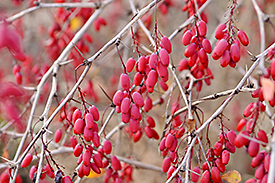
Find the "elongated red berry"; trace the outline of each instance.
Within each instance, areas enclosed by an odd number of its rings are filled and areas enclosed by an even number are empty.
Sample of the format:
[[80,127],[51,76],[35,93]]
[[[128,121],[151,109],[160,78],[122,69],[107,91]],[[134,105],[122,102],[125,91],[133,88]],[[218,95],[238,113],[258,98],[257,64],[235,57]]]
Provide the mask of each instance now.
[[21,167],[24,168],[25,168],[32,162],[33,156],[32,154],[27,154],[23,160],[21,164]]
[[112,145],[110,141],[109,140],[105,140],[103,143],[103,149],[104,153],[109,154],[111,153],[112,149]]
[[203,37],[206,36],[207,31],[207,27],[205,22],[203,20],[198,22],[198,27],[199,35]]
[[77,157],[78,157],[82,154],[83,148],[82,144],[77,144],[74,149],[74,156]]
[[122,73],[120,77],[120,82],[123,89],[124,90],[128,91],[129,90],[131,86],[129,76],[127,74],[123,73]]
[[171,158],[169,157],[165,157],[167,158],[164,158],[162,165],[162,169],[165,174],[169,169],[171,164]]
[[134,77],[134,82],[135,86],[139,86],[141,83],[143,79],[143,75],[139,72],[137,72]]
[[91,165],[90,164],[91,156],[92,155],[90,150],[85,150],[82,157],[83,159],[83,164],[87,166]]
[[131,72],[132,71],[134,67],[136,62],[135,59],[131,58],[129,58],[126,63],[126,70],[127,72]]
[[230,143],[233,145],[235,141],[235,139],[237,135],[236,134],[233,130],[229,130],[227,133],[227,137]]
[[113,98],[113,102],[116,106],[120,106],[122,101],[124,97],[124,93],[120,90],[118,90],[115,94]]
[[[268,143],[268,138],[265,131],[264,130],[260,130],[257,132],[257,136],[259,140],[265,143]],[[261,145],[264,147],[266,147],[266,145],[264,144]]]
[[102,160],[99,154],[94,154],[93,157],[92,156],[94,162],[98,168],[102,168],[103,165]]
[[165,143],[165,147],[168,148],[170,148],[172,145],[175,139],[175,138],[170,132],[167,136]]
[[125,97],[122,101],[121,105],[121,109],[122,113],[128,113],[130,108],[131,102],[131,100],[127,97]]
[[215,34],[215,38],[218,39],[222,39],[223,38],[226,27],[227,27],[225,23],[221,23],[217,28]]
[[122,168],[120,161],[118,160],[116,156],[112,156],[111,158],[111,162],[112,166],[115,171],[121,170]]
[[[258,154],[260,146],[259,147],[259,143],[252,140],[251,140],[248,147],[248,152],[251,157],[254,157]],[[255,137],[254,139],[256,139]]]
[[80,118],[78,118],[75,123],[74,126],[74,133],[77,134],[82,134],[84,130],[85,124],[84,120]]
[[200,183],[209,183],[210,181],[210,173],[207,169],[206,171],[204,171],[201,177]]
[[185,70],[189,68],[188,60],[184,58],[179,62],[178,69],[180,71],[181,71]]
[[219,59],[223,54],[227,48],[228,44],[227,40],[223,39],[221,39],[217,44],[214,49],[212,53],[212,58],[215,60]]
[[156,53],[155,53],[151,54],[151,55],[149,59],[149,63],[150,69],[156,69],[158,64],[158,57]]
[[258,167],[263,161],[265,157],[264,153],[262,152],[259,153],[253,158],[251,162],[251,166],[254,168]]
[[138,69],[140,72],[144,72],[146,68],[147,63],[147,59],[143,56],[141,56],[138,61]]
[[220,182],[221,180],[220,172],[218,168],[216,167],[212,167],[211,172],[211,176],[213,181],[216,182]]
[[159,54],[160,60],[162,64],[166,67],[168,67],[170,61],[169,56],[169,55],[166,49],[160,49]]
[[99,112],[96,106],[92,105],[89,109],[89,114],[90,112],[93,116],[94,121],[98,121],[100,117]]
[[129,126],[130,130],[132,133],[136,133],[139,129],[140,125],[139,126],[139,121],[135,119],[131,118],[130,117]]
[[[193,170],[193,172],[191,174],[191,178],[192,182],[198,182],[198,181],[200,177],[200,169],[198,167],[194,167]],[[196,173],[198,174],[195,174]]]
[[274,59],[273,58],[271,62],[270,71],[272,76],[275,77],[275,58]]
[[189,44],[185,50],[184,54],[188,59],[190,57],[195,53],[197,46],[195,43],[190,43],[192,44]]
[[100,139],[97,132],[94,132],[92,141],[94,145],[96,148],[99,147],[100,143]]
[[62,136],[62,131],[63,130],[59,129],[55,132],[54,141],[57,143],[61,140]]
[[243,146],[248,144],[249,142],[250,141],[246,138],[242,136],[249,136],[249,135],[248,131],[243,131],[239,134],[238,134],[235,140],[235,143],[234,143],[237,148],[239,148]]
[[211,44],[209,40],[205,38],[205,39],[202,40],[202,45],[204,49],[206,52],[206,53],[210,54],[212,51],[212,49]]
[[144,106],[144,101],[140,93],[138,92],[134,92],[132,95],[133,100],[136,105],[141,108],[142,107]]
[[168,89],[168,85],[161,79],[160,81],[159,79],[159,84],[164,91],[167,91]]
[[161,38],[160,46],[165,49],[166,49],[169,54],[172,52],[172,46],[170,41],[168,37],[165,36]]
[[93,115],[91,113],[87,113],[85,116],[85,121],[86,127],[92,129],[94,124],[94,122]]
[[222,152],[222,163],[226,165],[229,163],[230,155],[229,151],[225,150]]
[[129,122],[131,116],[129,112],[127,113],[122,113],[121,116],[122,122],[127,123]]
[[183,35],[182,39],[182,43],[185,47],[186,46],[190,43],[191,39],[193,36],[193,34],[191,30],[187,30]]
[[97,167],[95,163],[92,163],[90,164],[91,168],[95,173],[100,174],[101,172],[100,168]]
[[231,57],[234,62],[238,62],[240,59],[240,50],[238,46],[238,45],[233,43],[232,45],[231,43],[230,49],[230,53]]
[[145,100],[144,109],[145,112],[147,112],[152,109],[153,105],[153,103],[151,102],[153,102],[151,98],[149,97],[148,96]]
[[242,45],[247,46],[249,44],[249,40],[245,32],[241,30],[240,29],[237,33],[237,35]]
[[81,110],[80,109],[76,109],[74,112],[72,118],[74,124],[78,118],[81,118],[82,114]]
[[162,79],[164,82],[168,81],[168,73],[169,75],[168,71],[167,67],[166,67],[160,62],[158,62],[157,70],[158,74]]
[[230,51],[226,50],[225,51],[222,56],[220,60],[220,64],[222,67],[226,67],[230,62],[231,58],[230,55]]
[[71,147],[76,148],[74,147],[78,144],[77,140],[75,136],[71,136],[70,139]]
[[258,168],[256,169],[255,174],[255,178],[258,179],[262,179],[265,173],[264,164],[260,164]]

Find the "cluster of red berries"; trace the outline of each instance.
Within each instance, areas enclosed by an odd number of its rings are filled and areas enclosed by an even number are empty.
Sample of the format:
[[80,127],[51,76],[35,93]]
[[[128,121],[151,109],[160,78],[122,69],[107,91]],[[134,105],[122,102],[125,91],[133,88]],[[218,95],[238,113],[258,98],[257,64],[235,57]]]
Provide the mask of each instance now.
[[[187,11],[189,16],[191,16],[195,14],[196,14],[196,9],[195,0],[185,0],[186,5],[184,7],[183,5],[182,11]],[[199,9],[207,0],[196,0],[196,3],[198,6]],[[207,24],[207,17],[203,11],[200,15],[203,21],[204,20]]]
[[[214,79],[211,71],[208,67],[209,59],[208,61],[208,56],[212,51],[211,45],[208,39],[205,37],[207,33],[207,27],[206,23],[202,20],[201,19],[191,30],[187,30],[183,35],[182,40],[182,45],[187,46],[185,50],[184,55],[188,59],[184,58],[182,59],[179,64],[178,69],[180,71],[187,69],[190,67],[191,74],[197,79],[201,79],[201,78],[205,77],[205,79],[203,79],[207,85],[211,85],[210,79]],[[201,91],[202,85],[202,80],[198,80],[196,83],[197,89],[197,91]],[[189,83],[184,87],[188,88],[189,84]]]
[[[4,171],[0,176],[0,182],[3,183],[9,183],[10,181],[11,174],[10,169],[8,169]],[[23,183],[23,181],[21,177],[19,176],[21,175],[17,175],[15,181],[15,183]]]
[[249,40],[245,32],[241,30],[237,30],[237,39],[234,32],[234,35],[233,33],[233,29],[232,25],[228,26],[227,24],[223,23],[217,27],[215,34],[215,38],[218,39],[218,40],[212,53],[212,57],[215,61],[216,60],[220,59],[220,64],[222,67],[226,67],[228,65],[234,68],[241,57],[240,50],[240,44],[244,45],[242,46],[246,46],[249,44]]

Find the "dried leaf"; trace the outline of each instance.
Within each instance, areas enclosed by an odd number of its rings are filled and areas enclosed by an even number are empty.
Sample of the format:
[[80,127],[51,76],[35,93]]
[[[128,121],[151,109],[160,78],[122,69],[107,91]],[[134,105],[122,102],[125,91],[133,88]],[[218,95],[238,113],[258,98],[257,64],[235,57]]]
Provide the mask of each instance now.
[[188,124],[187,122],[188,127],[187,131],[188,129],[188,132],[192,132],[195,128],[196,124],[196,120],[194,119],[188,119]]
[[262,77],[261,79],[263,94],[265,100],[268,101],[272,100],[274,96],[274,82],[272,80]]
[[239,172],[235,170],[230,170],[232,171],[229,171],[225,173],[221,176],[222,179],[230,183],[237,183],[241,182],[241,176]]
[[99,174],[95,173],[91,168],[90,174],[87,176],[84,177],[91,179],[95,179],[101,177],[105,172],[105,170],[104,169],[100,169],[101,171],[101,173]]

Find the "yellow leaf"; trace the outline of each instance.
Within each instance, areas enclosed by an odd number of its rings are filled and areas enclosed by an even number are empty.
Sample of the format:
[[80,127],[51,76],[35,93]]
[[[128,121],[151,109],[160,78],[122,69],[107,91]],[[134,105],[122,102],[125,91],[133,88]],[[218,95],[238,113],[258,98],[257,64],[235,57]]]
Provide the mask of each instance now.
[[81,18],[79,17],[74,17],[72,20],[71,18],[70,27],[71,28],[73,32],[77,31],[82,25],[83,22]]
[[188,132],[192,132],[195,128],[196,124],[196,120],[194,119],[188,119],[187,126],[188,124],[188,129],[187,130]]
[[274,95],[274,82],[272,80],[262,77],[261,79],[263,94],[264,99],[267,101],[269,101],[273,99]]
[[230,170],[232,171],[229,171],[225,173],[221,176],[222,179],[230,183],[237,183],[241,182],[241,176],[239,172],[235,170]]
[[91,168],[90,174],[88,176],[84,176],[87,178],[94,179],[101,177],[105,172],[105,170],[104,169],[100,169],[101,171],[101,173],[99,174],[95,173]]

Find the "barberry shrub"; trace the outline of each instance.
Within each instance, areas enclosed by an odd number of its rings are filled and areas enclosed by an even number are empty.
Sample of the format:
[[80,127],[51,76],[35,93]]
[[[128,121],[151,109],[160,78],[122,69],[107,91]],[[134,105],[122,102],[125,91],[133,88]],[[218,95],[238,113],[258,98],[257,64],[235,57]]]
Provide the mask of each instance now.
[[274,182],[275,162],[274,108],[275,104],[275,69],[274,0],[266,0],[262,2],[251,1],[179,0],[116,0],[94,1],[66,0],[3,0],[0,4],[0,87],[0,140],[0,183],[45,182],[67,183],[84,181],[113,182],[199,182],[203,183],[216,182]]

